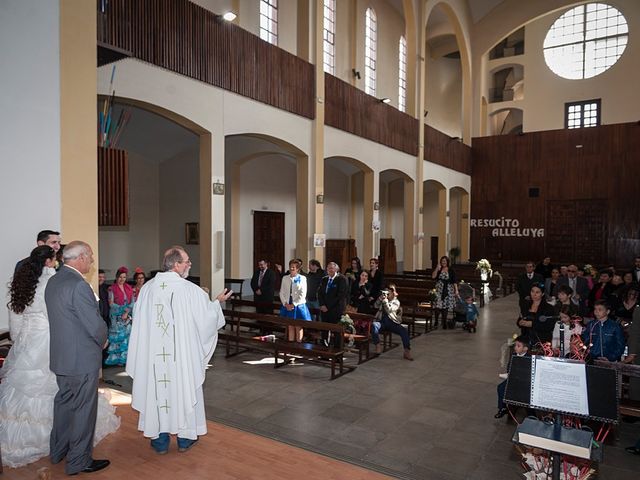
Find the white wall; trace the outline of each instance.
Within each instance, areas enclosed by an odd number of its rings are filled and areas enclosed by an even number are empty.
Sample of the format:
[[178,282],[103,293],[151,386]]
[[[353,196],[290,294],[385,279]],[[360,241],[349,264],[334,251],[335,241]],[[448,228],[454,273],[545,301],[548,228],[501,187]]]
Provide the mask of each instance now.
[[523,128],[525,132],[558,129],[564,128],[564,103],[569,102],[602,98],[602,124],[609,124],[636,121],[640,107],[640,96],[636,92],[640,77],[640,70],[637,65],[640,60],[640,41],[637,34],[640,30],[640,3],[636,0],[608,0],[607,3],[619,9],[625,16],[629,26],[629,41],[624,53],[617,63],[605,72],[589,79],[579,80],[570,80],[562,78],[551,71],[544,60],[543,43],[549,28],[568,8],[541,17],[525,25],[525,54],[508,58],[489,61],[485,58],[485,70],[488,74],[484,79],[484,85],[491,85],[490,74],[503,64],[518,63],[524,65],[524,98],[519,101],[489,104],[489,112],[509,106],[523,109]]
[[423,242],[423,260],[424,264],[427,268],[431,268],[431,237],[438,236],[439,220],[438,216],[439,208],[439,195],[437,191],[424,191],[424,206],[423,210],[424,214],[423,219],[423,228],[425,236]]
[[325,160],[325,179],[324,188],[325,202],[324,206],[325,232],[328,239],[342,239],[349,238],[349,233],[351,186],[351,178],[334,166],[329,165],[330,160]]
[[[59,3],[55,1],[42,2],[35,0],[3,0],[0,5],[0,61],[2,68],[2,87],[0,91],[0,185],[0,217],[7,232],[0,255],[0,285],[2,289],[0,313],[0,330],[8,327],[8,313],[5,304],[6,287],[17,261],[27,256],[36,243],[36,234],[43,229],[59,229],[61,222],[60,143],[60,86]],[[63,236],[63,242],[72,240]]]
[[198,222],[200,217],[199,200],[199,157],[198,150],[192,150],[178,155],[161,163],[159,168],[160,204],[159,229],[159,242],[161,253],[168,247],[172,245],[183,245],[192,260],[191,275],[198,276],[200,263],[200,245],[187,245],[185,238],[185,223]]
[[253,223],[252,210],[278,212],[285,212],[285,262],[295,257],[296,231],[296,166],[292,159],[277,155],[268,155],[249,160],[240,167],[240,178],[238,192],[232,192],[239,197],[239,212],[240,240],[239,245],[234,245],[230,248],[238,248],[241,253],[240,258],[240,278],[250,278],[254,271],[253,258]]
[[462,137],[462,73],[460,60],[443,57],[436,59],[427,56],[426,67],[426,104],[425,109],[429,112],[426,120],[427,124],[452,137]]
[[404,256],[404,182],[401,178],[388,184],[388,206],[385,210],[388,216],[383,220],[387,225],[385,230],[390,237],[395,239],[396,253],[396,258],[398,262],[403,262]]
[[108,278],[112,278],[119,267],[123,265],[129,267],[131,277],[135,268],[139,265],[147,274],[152,270],[160,269],[161,253],[159,243],[159,211],[160,207],[159,184],[159,166],[157,162],[133,153],[129,153],[129,180],[130,218],[128,227],[99,227],[100,268],[105,269]]

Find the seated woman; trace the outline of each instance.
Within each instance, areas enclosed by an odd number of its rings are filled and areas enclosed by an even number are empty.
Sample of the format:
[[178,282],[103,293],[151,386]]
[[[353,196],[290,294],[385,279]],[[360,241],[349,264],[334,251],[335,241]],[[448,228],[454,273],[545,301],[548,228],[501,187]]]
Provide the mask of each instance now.
[[139,293],[146,280],[145,272],[138,266],[135,270],[133,279],[135,282],[133,289],[133,298],[134,302],[136,301]]
[[543,290],[544,286],[539,284],[535,284],[531,287],[530,294],[530,300],[526,300],[522,306],[521,315],[517,321],[517,325],[521,328],[521,335],[529,340],[530,345],[544,344],[551,341],[553,329],[555,324],[553,319],[554,313],[553,307],[545,301]]
[[551,269],[551,276],[545,279],[545,294],[547,298],[555,298],[557,294],[557,290],[558,286],[557,284],[560,277],[560,273],[559,269],[555,267]]
[[[560,352],[560,356],[565,356],[571,352],[571,343],[575,336],[580,336],[583,330],[580,317],[575,316],[575,310],[568,305],[563,305],[559,312],[559,317],[563,327],[563,334],[562,351]],[[555,349],[560,349],[561,345],[561,334],[560,336],[561,328],[560,323],[556,322],[554,328],[552,338],[552,347]]]
[[376,348],[378,354],[382,352],[382,345],[380,345],[379,332],[386,330],[397,334],[401,337],[404,349],[403,359],[413,361],[410,350],[410,340],[408,331],[402,324],[402,310],[397,296],[396,285],[390,284],[386,290],[382,290],[379,297],[375,303],[375,308],[378,310],[376,314],[376,320],[372,326],[372,340]]
[[111,324],[109,330],[107,357],[104,363],[109,366],[125,366],[127,359],[128,343],[131,330],[131,314],[133,307],[133,290],[131,286],[126,283],[128,270],[126,267],[121,267],[117,270],[115,281],[109,288],[109,296],[110,316]]
[[344,275],[347,278],[351,285],[358,282],[360,275],[362,271],[362,266],[359,257],[353,257],[350,262],[350,267],[345,270]]
[[353,282],[351,289],[351,298],[350,305],[356,308],[358,313],[363,313],[370,314],[374,312],[372,305],[373,298],[371,297],[372,285],[369,281],[369,275],[367,271],[361,271],[359,277],[358,282]]
[[[292,259],[289,263],[289,274],[283,277],[279,294],[282,305],[280,312],[281,317],[308,321],[313,320],[306,304],[307,284],[306,277],[299,273],[301,265],[300,261],[296,259]],[[287,326],[287,337],[288,341],[302,342],[303,329],[298,327]]]
[[620,291],[616,305],[614,315],[619,320],[624,320],[629,323],[633,317],[633,313],[638,304],[639,296],[638,287],[634,285],[623,287]]

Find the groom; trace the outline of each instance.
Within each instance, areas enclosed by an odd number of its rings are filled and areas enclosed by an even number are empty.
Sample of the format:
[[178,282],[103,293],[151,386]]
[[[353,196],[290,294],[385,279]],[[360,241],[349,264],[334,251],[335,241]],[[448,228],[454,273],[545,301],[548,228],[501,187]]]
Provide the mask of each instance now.
[[109,466],[109,460],[96,460],[92,458],[93,440],[97,414],[99,372],[102,360],[102,351],[107,339],[107,328],[99,312],[95,294],[83,276],[89,272],[94,261],[91,247],[83,241],[73,241],[64,248],[64,265],[49,281],[45,290],[45,300],[48,312],[50,332],[50,370],[55,373],[59,390],[55,397],[54,406],[53,426],[50,439],[50,458],[54,465],[66,457],[65,472],[69,475],[94,472]]

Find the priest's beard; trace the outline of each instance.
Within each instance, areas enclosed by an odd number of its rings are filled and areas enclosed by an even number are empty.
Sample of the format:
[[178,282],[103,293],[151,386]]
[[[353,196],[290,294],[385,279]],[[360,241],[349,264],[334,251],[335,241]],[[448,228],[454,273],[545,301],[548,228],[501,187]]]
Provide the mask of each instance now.
[[185,269],[183,273],[179,275],[184,279],[185,279],[189,276],[190,268],[190,267],[186,269]]

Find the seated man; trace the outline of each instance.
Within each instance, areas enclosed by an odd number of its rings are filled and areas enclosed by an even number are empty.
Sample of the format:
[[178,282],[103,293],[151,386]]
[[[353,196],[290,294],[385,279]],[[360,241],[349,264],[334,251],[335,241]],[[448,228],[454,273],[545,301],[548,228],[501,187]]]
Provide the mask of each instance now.
[[[509,412],[504,402],[504,397],[506,389],[507,381],[506,377],[497,387],[498,405],[498,411],[493,417],[497,419],[501,418]],[[514,342],[514,355],[521,357],[528,354],[528,340],[522,336],[518,336]],[[510,359],[506,375],[508,376],[511,366],[511,361]]]
[[382,290],[379,297],[375,303],[375,308],[378,310],[375,316],[375,320],[372,325],[372,340],[376,348],[376,353],[382,353],[382,347],[379,342],[379,332],[385,330],[398,334],[401,337],[404,349],[403,359],[413,361],[410,351],[410,342],[408,330],[402,324],[402,310],[398,299],[395,285],[390,284],[386,290]]

